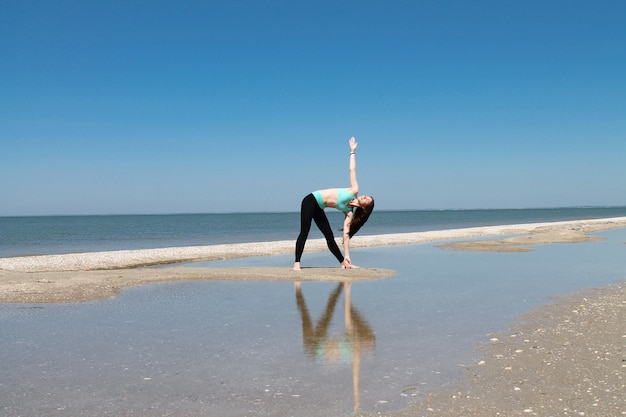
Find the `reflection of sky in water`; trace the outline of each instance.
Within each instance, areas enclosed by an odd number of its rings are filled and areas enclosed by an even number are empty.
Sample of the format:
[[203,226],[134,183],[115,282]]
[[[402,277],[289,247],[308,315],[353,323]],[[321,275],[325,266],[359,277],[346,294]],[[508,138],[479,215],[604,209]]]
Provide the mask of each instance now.
[[[50,305],[0,305],[0,361],[3,375],[0,384],[0,400],[4,415],[55,416],[118,415],[305,416],[351,415],[356,399],[363,413],[401,409],[429,390],[459,380],[463,375],[461,364],[478,361],[472,349],[490,333],[504,331],[514,316],[545,300],[547,295],[568,293],[583,287],[600,286],[626,278],[624,258],[626,229],[600,233],[610,240],[594,243],[539,246],[531,253],[477,253],[446,251],[425,245],[354,249],[352,257],[357,265],[395,269],[400,274],[388,279],[353,283],[349,289],[336,283],[302,283],[299,294],[291,282],[195,282],[152,285],[129,290],[116,299],[82,304]],[[215,266],[292,266],[292,255],[211,263]],[[305,253],[302,266],[334,266],[334,258],[327,253]]]

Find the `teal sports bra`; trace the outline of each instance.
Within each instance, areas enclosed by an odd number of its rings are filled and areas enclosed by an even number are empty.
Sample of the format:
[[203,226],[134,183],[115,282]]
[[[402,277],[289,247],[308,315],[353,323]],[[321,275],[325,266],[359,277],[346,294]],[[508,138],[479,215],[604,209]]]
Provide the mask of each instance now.
[[[347,205],[352,199],[356,198],[356,195],[350,193],[344,188],[339,188],[336,206],[337,209],[345,213],[349,213],[353,210]],[[325,205],[320,191],[315,191],[311,194],[313,194],[320,208],[324,209]]]
[[344,213],[348,213],[353,210],[347,204],[353,199],[357,197],[346,190],[348,189],[338,188],[338,194],[336,208]]

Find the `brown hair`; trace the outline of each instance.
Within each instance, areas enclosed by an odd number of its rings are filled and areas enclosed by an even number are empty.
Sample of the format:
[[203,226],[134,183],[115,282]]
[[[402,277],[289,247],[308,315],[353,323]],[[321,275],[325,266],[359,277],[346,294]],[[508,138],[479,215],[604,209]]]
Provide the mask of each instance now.
[[371,204],[364,208],[359,207],[355,208],[352,223],[351,221],[349,232],[349,237],[352,238],[360,229],[367,221],[370,215],[374,208],[374,199],[375,198],[371,197]]

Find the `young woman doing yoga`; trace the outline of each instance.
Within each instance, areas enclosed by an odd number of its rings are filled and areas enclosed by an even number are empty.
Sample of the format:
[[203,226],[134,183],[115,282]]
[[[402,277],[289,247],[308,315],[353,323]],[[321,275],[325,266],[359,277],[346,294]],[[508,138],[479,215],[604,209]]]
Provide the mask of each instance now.
[[[332,188],[315,191],[309,194],[302,200],[301,209],[301,230],[296,242],[294,270],[301,271],[300,263],[305,244],[313,221],[324,235],[329,249],[340,263],[342,268],[356,268],[351,261],[349,251],[349,241],[365,223],[369,217],[374,207],[374,199],[370,196],[357,196],[359,188],[356,176],[356,158],[355,154],[357,146],[356,138],[352,137],[349,141],[350,153],[349,171],[350,175],[350,188]],[[326,207],[335,208],[343,212],[345,216],[343,227],[343,242],[345,257],[341,252],[336,242],[327,217],[324,211]]]

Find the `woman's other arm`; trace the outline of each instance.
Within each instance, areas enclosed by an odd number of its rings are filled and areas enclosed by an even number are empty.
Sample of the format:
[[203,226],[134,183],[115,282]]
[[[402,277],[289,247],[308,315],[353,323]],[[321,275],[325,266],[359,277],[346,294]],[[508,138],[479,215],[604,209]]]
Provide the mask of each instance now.
[[349,265],[351,265],[350,254],[350,238],[349,234],[351,222],[352,222],[353,214],[352,212],[346,214],[344,221],[343,230],[343,238],[344,254],[345,262]]

